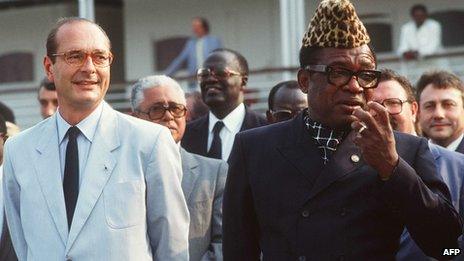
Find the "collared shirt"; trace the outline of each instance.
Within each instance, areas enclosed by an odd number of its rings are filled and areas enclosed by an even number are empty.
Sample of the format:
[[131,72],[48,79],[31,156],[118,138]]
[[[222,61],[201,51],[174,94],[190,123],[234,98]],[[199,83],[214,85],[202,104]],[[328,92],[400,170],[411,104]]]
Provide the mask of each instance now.
[[420,55],[430,55],[435,53],[441,50],[442,46],[441,29],[441,25],[436,21],[432,19],[428,19],[418,28],[414,21],[410,21],[402,26],[400,38],[400,44],[398,50],[398,55],[402,55],[405,51],[418,51]]
[[[78,149],[79,163],[79,183],[80,185],[83,179],[83,175],[91,145],[102,113],[103,107],[103,102],[101,102],[99,106],[89,115],[75,126],[79,127],[80,133],[77,138]],[[66,149],[68,142],[68,138],[66,134],[68,130],[72,126],[65,121],[61,116],[58,107],[57,120],[58,138],[60,159],[61,173],[62,180],[64,176],[65,161],[66,153]]]
[[460,137],[448,145],[446,148],[453,151],[457,151],[456,150],[463,139],[464,137],[464,132]]
[[320,149],[324,165],[326,165],[330,159],[337,149],[338,146],[342,141],[344,137],[344,132],[340,131],[336,131],[326,127],[322,125],[322,124],[311,119],[309,115],[307,109],[304,113],[305,115],[303,119],[307,130],[315,142],[316,146]]
[[[0,211],[0,237],[2,236],[3,230],[3,225],[4,219],[3,221],[4,216],[4,212],[3,187],[3,165],[0,165],[0,209],[3,211]],[[1,237],[0,239],[1,241]]]
[[204,53],[204,39],[203,37],[201,38],[197,38],[196,43],[196,56],[197,68],[201,68],[203,64],[204,58],[205,60]]
[[222,119],[218,119],[210,110],[209,115],[208,138],[207,150],[209,151],[212,143],[213,137],[213,129],[217,121],[222,121],[224,124],[224,129],[223,127],[219,134],[222,144],[221,151],[222,149],[222,155],[221,160],[227,161],[231,152],[234,141],[235,136],[240,130],[244,120],[246,111],[243,103],[242,103],[237,107],[225,117]]

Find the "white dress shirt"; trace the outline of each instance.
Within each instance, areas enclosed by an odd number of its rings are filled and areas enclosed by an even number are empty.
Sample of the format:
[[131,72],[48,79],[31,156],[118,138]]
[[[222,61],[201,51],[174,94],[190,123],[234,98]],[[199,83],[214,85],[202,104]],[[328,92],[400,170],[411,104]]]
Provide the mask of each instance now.
[[207,152],[210,149],[212,142],[214,134],[213,133],[213,129],[217,121],[221,121],[225,124],[219,134],[222,144],[221,150],[222,154],[221,160],[227,161],[231,152],[234,141],[235,136],[240,130],[245,117],[245,107],[243,103],[239,104],[232,112],[222,119],[218,119],[210,110],[209,115],[208,137]]
[[[83,175],[87,160],[90,149],[102,112],[103,106],[103,101],[92,113],[76,125],[79,129],[81,133],[77,137],[78,150],[79,162],[79,187],[83,179]],[[66,149],[68,142],[68,138],[66,134],[68,130],[72,126],[63,119],[60,114],[58,107],[57,118],[56,116],[57,121],[59,152],[60,158],[61,172],[61,176],[63,180],[65,165]]]
[[421,56],[434,54],[442,49],[442,34],[441,25],[436,21],[431,19],[427,19],[418,29],[414,21],[411,21],[403,25],[401,31],[399,48],[398,49],[398,55],[402,55],[405,51],[418,51]]
[[460,137],[448,145],[446,148],[452,151],[456,151],[456,150],[463,139],[464,137],[464,132]]
[[0,207],[1,211],[0,216],[0,238],[3,232],[3,225],[4,219],[3,221],[4,215],[4,211],[3,194],[3,165],[0,165]]

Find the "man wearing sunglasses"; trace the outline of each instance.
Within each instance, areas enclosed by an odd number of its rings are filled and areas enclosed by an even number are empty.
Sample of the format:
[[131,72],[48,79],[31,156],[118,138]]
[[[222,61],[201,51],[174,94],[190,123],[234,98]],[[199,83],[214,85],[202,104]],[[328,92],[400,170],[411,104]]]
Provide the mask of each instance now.
[[[17,258],[15,254],[11,240],[11,238],[7,224],[6,215],[5,217],[4,210],[3,189],[4,188],[0,187],[0,260],[7,261],[17,261]],[[3,177],[3,166],[2,168],[3,160],[3,149],[4,143],[7,138],[7,128],[5,119],[0,115],[0,184],[2,183]]]
[[254,112],[244,105],[244,93],[248,80],[248,64],[245,58],[237,52],[229,49],[217,49],[211,53],[203,64],[203,68],[199,69],[197,75],[203,100],[210,110],[209,114],[189,123],[181,143],[187,151],[208,157],[222,159],[227,161],[234,141],[235,135],[239,132],[261,126],[266,124],[264,117]]
[[307,100],[305,95],[300,89],[297,81],[285,81],[279,83],[272,88],[269,94],[268,101],[268,108],[269,108],[266,112],[267,121],[270,124],[287,120],[294,118],[299,112],[308,107]]
[[[189,257],[191,261],[210,260],[222,260],[222,198],[227,172],[227,163],[221,160],[213,159],[187,152],[184,148],[180,148],[180,152],[183,172],[182,181],[182,188],[188,205],[190,216],[189,243]],[[175,142],[179,144],[185,131],[186,121],[186,100],[183,90],[177,82],[168,76],[156,75],[140,79],[131,87],[131,105],[134,116],[155,123],[163,125],[169,129]]]
[[262,253],[263,260],[394,260],[398,248],[401,233],[406,226],[426,254],[441,258],[444,248],[457,248],[457,239],[461,232],[461,225],[458,214],[448,200],[449,191],[436,172],[434,161],[425,139],[393,132],[386,109],[380,104],[373,102],[373,90],[378,84],[381,74],[376,68],[376,58],[369,45],[370,39],[363,24],[356,15],[353,5],[347,0],[322,0],[303,39],[303,45],[300,50],[300,69],[298,73],[298,82],[303,92],[307,93],[309,107],[292,120],[255,129],[237,134],[229,163],[229,169],[224,196],[223,219],[223,248],[224,260],[258,260]]
[[[397,131],[417,136],[416,127],[418,104],[413,93],[412,85],[407,78],[398,74],[391,70],[382,70],[382,75],[379,84],[374,93],[374,100],[384,106],[390,115],[393,129]],[[456,210],[464,217],[464,199],[462,196],[464,185],[464,155],[446,149],[433,143],[429,143],[430,149],[434,157],[438,172],[450,190],[452,203]],[[401,236],[400,249],[396,257],[397,260],[427,260],[426,256],[415,243],[407,231],[405,230]]]
[[8,139],[5,147],[4,182],[5,209],[14,247],[19,260],[188,260],[188,237],[189,215],[179,178],[182,174],[179,151],[167,129],[115,111],[103,100],[110,84],[110,66],[113,60],[110,40],[102,28],[93,22],[82,18],[65,18],[59,21],[48,35],[44,60],[44,66],[48,79],[55,84],[59,106],[57,113],[28,130]]

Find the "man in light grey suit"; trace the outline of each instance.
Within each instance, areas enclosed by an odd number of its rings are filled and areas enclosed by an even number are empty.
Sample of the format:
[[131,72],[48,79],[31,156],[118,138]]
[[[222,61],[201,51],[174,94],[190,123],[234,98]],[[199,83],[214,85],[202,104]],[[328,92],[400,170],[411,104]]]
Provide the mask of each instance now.
[[[188,152],[179,146],[183,170],[182,187],[190,213],[189,248],[190,260],[194,261],[201,260],[222,260],[222,198],[227,172],[227,163],[220,160],[212,159]],[[179,143],[184,133],[186,125],[186,100],[183,92],[178,83],[171,78],[163,75],[144,77],[136,82],[132,87],[131,103],[134,116],[168,127],[175,141]]]
[[[416,123],[419,106],[414,96],[412,86],[408,79],[391,70],[382,70],[380,81],[377,87],[374,91],[374,100],[384,105],[390,113],[392,127],[397,131],[413,135],[417,135],[415,123]],[[437,171],[449,189],[451,196],[452,204],[463,218],[464,208],[464,199],[463,195],[464,191],[464,155],[444,148],[429,142],[429,146],[435,160]],[[428,258],[413,240],[405,228],[400,240],[400,248],[396,256],[397,261],[418,260],[427,260]]]
[[135,260],[139,261],[160,260],[188,260],[188,236],[189,214],[182,192],[179,178],[182,174],[178,149],[166,128],[154,125],[117,112],[102,100],[110,83],[110,67],[113,57],[110,51],[110,41],[102,28],[90,21],[79,18],[67,18],[59,21],[48,37],[44,66],[48,79],[56,84],[59,107],[57,113],[33,127],[8,140],[5,147],[4,178],[3,186],[7,219],[14,247],[20,260]]

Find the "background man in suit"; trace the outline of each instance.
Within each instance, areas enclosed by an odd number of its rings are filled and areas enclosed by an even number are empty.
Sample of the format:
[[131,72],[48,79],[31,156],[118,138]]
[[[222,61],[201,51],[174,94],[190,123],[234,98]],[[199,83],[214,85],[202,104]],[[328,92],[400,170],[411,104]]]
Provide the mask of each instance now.
[[419,80],[416,87],[419,104],[419,122],[423,132],[432,142],[451,150],[464,153],[464,86],[461,80],[455,75],[449,72],[443,71],[424,73]]
[[419,246],[429,255],[441,257],[444,248],[457,247],[457,239],[461,232],[461,224],[457,213],[447,199],[449,191],[437,174],[434,162],[425,139],[392,131],[387,110],[381,105],[372,101],[373,91],[380,77],[380,72],[375,70],[376,64],[375,55],[368,45],[370,40],[365,28],[355,13],[353,5],[347,0],[325,0],[320,3],[303,39],[303,45],[300,51],[300,69],[298,73],[298,82],[303,92],[307,93],[309,107],[292,120],[252,130],[237,134],[229,163],[229,171],[224,194],[223,239],[224,260],[257,260],[262,252],[264,260],[393,260],[398,249],[399,239],[405,225],[409,229]]
[[307,99],[305,95],[300,89],[297,81],[291,80],[293,81],[287,81],[281,82],[274,86],[271,90],[269,94],[268,101],[268,109],[266,113],[267,120],[269,124],[287,120],[291,119],[304,109],[308,107]]
[[[182,181],[182,187],[190,213],[189,246],[190,261],[205,260],[222,260],[222,198],[227,172],[227,163],[221,160],[212,159],[190,153],[180,147],[183,174]],[[186,101],[183,90],[178,83],[171,78],[163,75],[156,75],[140,79],[132,86],[131,99],[131,105],[134,116],[149,121],[163,125],[169,129],[176,143],[180,142],[184,133],[186,124]]]
[[113,59],[110,42],[103,29],[91,21],[80,18],[67,18],[59,21],[47,37],[47,53],[44,59],[44,66],[48,79],[54,82],[57,90],[59,106],[57,113],[28,130],[8,139],[5,148],[4,179],[3,183],[6,214],[15,250],[19,260],[188,260],[188,237],[189,215],[180,185],[181,169],[179,151],[167,129],[117,112],[102,100],[110,83],[110,65]]
[[[17,259],[14,251],[9,232],[6,219],[4,212],[3,195],[3,190],[1,186],[0,189],[0,247],[0,260],[5,261],[16,261]],[[6,122],[4,118],[0,114],[0,184],[3,179],[3,169],[2,165],[3,161],[3,150],[4,142],[7,138],[7,131]]]
[[[382,70],[382,74],[379,85],[374,92],[374,100],[385,106],[391,117],[390,121],[394,130],[413,135],[417,135],[415,126],[418,107],[413,91],[412,86],[408,79],[390,70]],[[439,173],[451,192],[451,197],[452,203],[456,210],[463,216],[463,212],[462,208],[464,203],[462,196],[464,185],[464,155],[444,148],[434,144],[428,143],[435,160],[438,173]],[[401,237],[400,249],[396,257],[397,260],[425,260],[427,257],[414,242],[406,230]]]
[[243,104],[244,98],[244,90],[247,84],[249,71],[247,61],[242,55],[235,51],[227,49],[219,49],[212,52],[205,61],[202,68],[198,71],[198,79],[200,86],[203,100],[210,110],[209,114],[189,123],[181,143],[187,151],[209,157],[221,159],[227,161],[234,141],[235,134],[241,131],[261,126],[266,124],[264,117],[252,111]]
[[180,68],[184,62],[187,62],[187,69],[190,76],[196,75],[197,69],[201,67],[205,59],[211,51],[222,47],[221,41],[216,37],[209,34],[210,30],[209,22],[205,18],[201,17],[195,17],[192,21],[192,31],[194,36],[188,40],[184,48],[180,54],[174,59],[165,71],[165,75],[174,75]]
[[40,102],[41,115],[43,119],[47,118],[51,116],[55,113],[56,110],[58,105],[57,94],[55,86],[53,82],[51,82],[46,78],[41,81],[41,82],[39,86],[37,100],[38,98],[39,104]]

